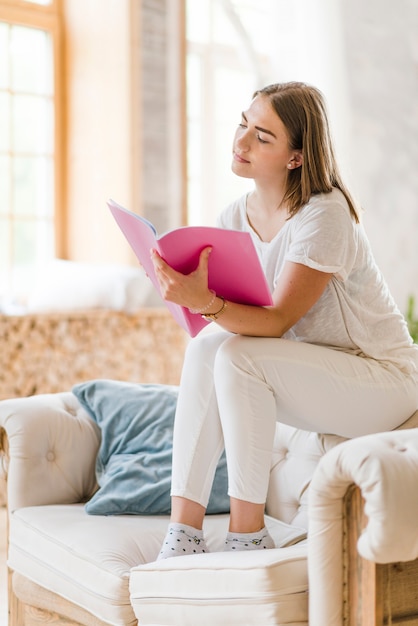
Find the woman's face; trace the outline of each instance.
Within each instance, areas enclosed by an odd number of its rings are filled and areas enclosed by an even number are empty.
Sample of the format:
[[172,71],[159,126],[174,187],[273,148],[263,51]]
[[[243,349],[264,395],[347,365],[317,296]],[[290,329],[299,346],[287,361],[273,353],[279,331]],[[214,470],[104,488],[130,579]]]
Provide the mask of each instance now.
[[276,113],[267,97],[260,95],[255,97],[247,111],[242,113],[242,119],[236,131],[233,143],[233,150],[232,171],[239,176],[266,182],[270,181],[275,182],[283,180],[289,167],[297,167],[298,161],[301,157],[301,153],[290,149],[286,130],[283,123]]

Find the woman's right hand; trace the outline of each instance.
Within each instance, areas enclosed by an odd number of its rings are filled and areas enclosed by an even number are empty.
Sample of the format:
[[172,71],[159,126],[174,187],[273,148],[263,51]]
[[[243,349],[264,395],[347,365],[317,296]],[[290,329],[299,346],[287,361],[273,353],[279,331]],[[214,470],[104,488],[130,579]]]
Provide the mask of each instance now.
[[153,262],[155,271],[160,287],[162,296],[166,300],[191,309],[199,310],[204,308],[208,303],[212,297],[212,293],[208,287],[208,264],[211,247],[206,247],[200,254],[198,267],[194,271],[187,275],[178,272],[169,266],[162,258],[155,249],[151,250],[151,258]]

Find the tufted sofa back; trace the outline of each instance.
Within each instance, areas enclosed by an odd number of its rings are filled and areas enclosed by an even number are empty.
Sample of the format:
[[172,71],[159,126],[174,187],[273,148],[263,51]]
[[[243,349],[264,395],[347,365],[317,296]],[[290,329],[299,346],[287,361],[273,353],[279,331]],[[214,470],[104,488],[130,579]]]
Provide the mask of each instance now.
[[276,430],[269,487],[266,508],[266,513],[287,523],[308,529],[308,488],[316,467],[321,457],[329,450],[346,439],[335,435],[325,435],[302,430],[283,424],[277,423]]
[[[88,499],[96,488],[95,461],[100,439],[99,429],[82,408],[73,394],[64,392],[0,401],[0,409],[0,453],[3,457],[3,463],[8,465],[8,504],[11,511],[25,506],[80,502]],[[341,437],[312,433],[277,423],[266,511],[268,515],[307,529],[307,504],[309,484],[319,460],[327,451],[342,441]]]
[[99,429],[82,408],[71,392],[62,392],[0,401],[0,462],[8,476],[8,507],[11,512],[21,507],[55,504],[63,504],[80,502],[90,497],[96,487],[95,462],[100,440]]

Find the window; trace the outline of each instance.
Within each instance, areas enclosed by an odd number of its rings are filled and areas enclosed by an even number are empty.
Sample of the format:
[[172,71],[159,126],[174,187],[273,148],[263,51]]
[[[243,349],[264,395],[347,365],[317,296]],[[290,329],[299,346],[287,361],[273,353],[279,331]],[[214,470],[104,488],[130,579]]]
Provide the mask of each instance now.
[[267,83],[270,75],[270,29],[275,0],[213,0],[187,1],[186,11],[187,67],[187,95],[188,145],[187,165],[188,173],[188,224],[213,224],[219,211],[236,197],[251,187],[251,182],[238,178],[231,173],[232,143],[235,129],[240,120],[241,111],[248,105],[253,91]]
[[0,4],[0,305],[6,305],[25,291],[33,273],[37,266],[53,258],[57,250],[56,224],[60,221],[56,219],[60,208],[58,187],[62,165],[60,157],[61,144],[59,136],[61,122],[59,104],[60,86],[56,80],[58,63],[59,29],[57,0],[16,0],[12,3],[2,0]]
[[331,121],[337,144],[343,154],[349,154],[349,149],[346,76],[344,62],[344,43],[341,10],[335,0],[300,0],[294,3],[285,0],[186,0],[187,73],[186,77],[188,136],[187,142],[188,196],[188,223],[213,224],[218,214],[228,203],[252,187],[252,181],[241,179],[233,175],[230,170],[233,135],[242,111],[248,106],[252,94],[256,89],[271,83],[293,80],[302,80],[316,85],[323,91],[330,106]]

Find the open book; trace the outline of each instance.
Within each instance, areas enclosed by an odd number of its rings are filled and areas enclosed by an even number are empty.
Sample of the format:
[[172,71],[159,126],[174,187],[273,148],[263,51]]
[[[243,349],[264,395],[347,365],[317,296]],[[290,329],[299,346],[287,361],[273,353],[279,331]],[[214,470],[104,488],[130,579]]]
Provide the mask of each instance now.
[[[209,259],[208,272],[208,286],[218,294],[233,302],[263,306],[272,304],[271,294],[253,242],[250,233],[203,226],[190,226],[182,227],[158,236],[154,227],[149,221],[109,200],[107,204],[115,219],[148,276],[161,296],[160,290],[150,255],[150,249],[156,249],[164,260],[174,269],[184,274],[188,274],[195,270],[198,265],[200,252],[209,245],[212,249]],[[191,313],[186,307],[163,300],[177,322],[194,338],[209,322],[200,315]]]

